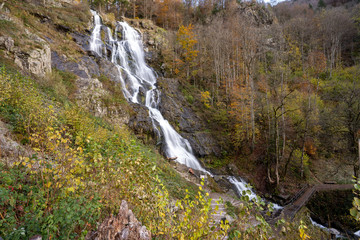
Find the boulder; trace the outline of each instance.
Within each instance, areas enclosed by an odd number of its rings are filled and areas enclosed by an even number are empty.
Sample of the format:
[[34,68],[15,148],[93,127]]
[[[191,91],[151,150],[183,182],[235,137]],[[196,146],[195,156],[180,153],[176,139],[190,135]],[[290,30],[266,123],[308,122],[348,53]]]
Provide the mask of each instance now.
[[10,164],[16,161],[18,161],[19,156],[30,156],[32,152],[28,150],[23,146],[17,143],[13,138],[10,131],[9,132],[9,128],[4,122],[0,121],[0,161],[3,161]]
[[14,47],[14,41],[11,37],[7,36],[1,36],[0,39],[0,48],[3,49],[4,49],[9,52],[12,52]]
[[151,232],[144,226],[139,222],[133,213],[128,207],[127,202],[123,200],[120,207],[119,212],[117,216],[111,216],[103,221],[98,228],[97,231],[88,233],[85,239],[88,240],[151,240]]
[[35,75],[43,77],[52,70],[51,65],[51,53],[50,46],[46,43],[47,42],[36,35],[31,33],[26,29],[25,32],[31,40],[36,43],[36,49],[22,49],[15,52],[15,58],[14,62],[23,70],[27,71]]

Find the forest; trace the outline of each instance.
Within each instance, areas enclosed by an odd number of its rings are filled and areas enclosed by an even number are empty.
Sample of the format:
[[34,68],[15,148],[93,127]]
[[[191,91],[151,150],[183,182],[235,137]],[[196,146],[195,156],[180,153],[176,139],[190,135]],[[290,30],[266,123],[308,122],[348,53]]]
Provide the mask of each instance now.
[[[298,0],[268,3],[264,2],[233,0],[21,0],[11,1],[0,1],[0,169],[0,239],[26,239],[37,234],[49,239],[88,239],[89,234],[109,215],[117,213],[122,200],[126,200],[136,216],[152,234],[152,239],[223,239],[226,235],[233,239],[269,239],[275,236],[279,239],[319,239],[325,235],[309,223],[308,212],[301,212],[294,222],[282,220],[276,224],[270,223],[271,208],[261,201],[250,202],[245,197],[237,207],[229,201],[219,204],[235,219],[232,225],[222,220],[217,226],[210,222],[213,209],[210,193],[224,194],[220,181],[211,178],[204,184],[186,167],[184,172],[167,157],[162,156],[161,141],[143,126],[130,123],[143,109],[127,102],[117,82],[111,79],[111,62],[84,48],[91,39],[94,27],[90,9],[98,11],[104,25],[115,28],[115,20],[125,20],[143,35],[147,60],[159,79],[157,84],[167,102],[178,93],[187,103],[180,103],[179,112],[189,107],[206,128],[200,134],[211,135],[220,153],[195,154],[205,168],[222,175],[235,172],[248,180],[262,197],[275,201],[297,193],[302,188],[320,183],[353,184],[353,179],[360,175],[359,151],[360,141],[360,8],[358,0]],[[35,49],[45,49],[37,55],[49,55],[51,72],[35,72],[27,61],[33,57]],[[360,220],[360,200],[355,197],[352,210],[342,214],[354,226],[360,226],[349,214]],[[180,122],[169,119],[174,128],[186,137]],[[156,43],[151,43],[146,32],[154,32]],[[9,154],[12,144],[18,146],[15,154]],[[103,31],[99,37],[109,42],[109,38]],[[170,86],[175,82],[179,87],[179,93]],[[249,227],[249,218],[259,223]],[[354,188],[360,193],[360,182]],[[321,199],[332,198],[324,194]]]
[[184,84],[188,84],[200,91],[200,96],[195,100],[204,104],[220,131],[228,137],[230,145],[228,149],[236,149],[229,154],[236,158],[252,159],[255,165],[266,166],[267,182],[278,186],[289,174],[289,169],[295,169],[294,173],[300,179],[309,175],[309,165],[318,159],[324,159],[331,164],[347,165],[354,171],[350,174],[358,176],[358,142],[360,125],[359,84],[359,6],[353,1],[308,2],[304,1],[282,2],[274,6],[265,3],[243,2],[232,0],[208,0],[194,1],[190,0],[138,1],[98,1],[91,3],[117,16],[152,19],[158,25],[168,30],[169,45],[165,49],[161,49],[166,68],[165,76],[179,78]]

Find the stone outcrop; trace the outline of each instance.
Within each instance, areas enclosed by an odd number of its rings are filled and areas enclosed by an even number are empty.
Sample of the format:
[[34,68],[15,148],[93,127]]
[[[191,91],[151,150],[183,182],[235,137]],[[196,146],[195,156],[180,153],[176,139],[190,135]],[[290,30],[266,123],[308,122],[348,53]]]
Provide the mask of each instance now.
[[61,7],[65,4],[77,4],[81,2],[81,0],[27,0],[25,1],[31,2],[37,4],[42,4],[48,7],[50,6],[53,7]]
[[275,16],[272,12],[271,9],[267,8],[264,6],[256,3],[250,2],[241,2],[238,7],[238,13],[239,13],[244,16],[253,24],[258,26],[263,25],[271,25],[275,20]]
[[0,49],[5,50],[7,56],[14,56],[14,61],[22,70],[27,71],[38,76],[44,77],[46,74],[51,72],[51,53],[50,46],[42,39],[36,35],[32,34],[28,31],[25,31],[28,37],[35,42],[36,47],[32,49],[22,49],[15,47],[14,40],[9,36],[0,36]]
[[179,133],[190,142],[195,154],[199,157],[205,157],[210,155],[214,155],[220,158],[222,150],[219,143],[212,133],[205,130],[209,129],[206,125],[206,119],[202,119],[202,117],[192,109],[179,88],[179,84],[177,79],[159,78],[158,81],[162,92],[161,99],[160,109],[165,119],[169,120]]
[[62,56],[58,55],[58,53],[54,51],[52,51],[51,56],[52,61],[52,65],[53,67],[58,69],[58,70],[70,72],[76,75],[81,78],[92,78],[92,76],[100,76],[100,71],[99,67],[95,61],[90,57],[89,56],[85,56],[81,57],[78,61],[69,60],[66,56]]
[[101,98],[107,94],[108,94],[103,88],[102,84],[98,79],[94,78],[78,78],[76,81],[76,86],[78,87],[77,98],[78,102],[81,104],[78,104],[85,107],[89,110],[95,114],[95,116],[102,117],[106,115],[106,108],[102,106],[103,102],[102,104]]
[[149,111],[145,106],[137,104],[130,104],[130,106],[133,112],[128,123],[128,126],[134,131],[138,138],[142,139],[144,142],[152,144],[156,144],[157,138],[157,133],[155,132],[153,124],[151,119],[149,116]]
[[30,155],[30,151],[26,149],[21,145],[14,140],[8,127],[4,122],[0,121],[0,160],[8,164],[10,164],[15,161],[18,161],[19,156],[28,156]]
[[50,48],[48,44],[43,44],[43,48],[37,48],[35,49],[22,52],[19,52],[15,54],[15,63],[23,70],[24,70],[28,71],[38,76],[40,76],[44,77],[46,74],[51,72],[51,52]]
[[104,220],[102,224],[98,228],[96,232],[91,232],[86,236],[86,240],[151,240],[151,232],[137,220],[132,211],[128,207],[127,202],[123,200],[121,204],[119,212],[117,216],[112,216]]
[[52,66],[58,70],[70,72],[74,74],[78,77],[75,83],[77,88],[76,96],[75,97],[79,105],[85,108],[98,117],[103,117],[117,125],[128,124],[130,116],[127,110],[123,108],[123,107],[107,101],[113,97],[111,92],[107,91],[97,77],[103,75],[109,78],[114,84],[119,82],[118,71],[112,63],[103,59],[97,59],[87,56],[83,56],[77,61],[68,60],[66,56],[60,56],[57,52],[53,51],[52,54]]
[[1,36],[0,39],[0,48],[3,49],[4,49],[9,52],[13,52],[14,45],[14,41],[11,37],[7,36]]
[[106,103],[106,99],[110,97],[111,99],[111,93],[104,89],[103,84],[96,78],[78,78],[76,81],[76,85],[78,89],[76,96],[77,101],[79,105],[85,108],[91,112],[96,116],[105,118],[117,125],[127,124],[129,121],[129,115],[127,111],[121,107],[114,105]]

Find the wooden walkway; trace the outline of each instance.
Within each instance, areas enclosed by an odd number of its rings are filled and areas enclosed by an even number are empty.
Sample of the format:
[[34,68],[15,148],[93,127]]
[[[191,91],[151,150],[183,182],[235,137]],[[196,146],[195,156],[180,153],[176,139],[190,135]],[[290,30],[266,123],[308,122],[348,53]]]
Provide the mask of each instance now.
[[311,186],[301,189],[290,202],[289,204],[285,206],[280,216],[286,219],[293,219],[296,214],[311,198],[316,192],[324,191],[345,190],[349,190],[353,189],[353,184],[319,184]]

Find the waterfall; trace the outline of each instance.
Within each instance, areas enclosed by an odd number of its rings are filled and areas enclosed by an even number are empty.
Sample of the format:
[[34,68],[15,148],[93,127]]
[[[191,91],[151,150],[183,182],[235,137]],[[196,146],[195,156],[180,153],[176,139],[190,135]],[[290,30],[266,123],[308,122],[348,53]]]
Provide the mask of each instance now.
[[[147,107],[149,111],[149,115],[153,123],[155,131],[158,131],[158,126],[161,130],[161,134],[163,139],[164,154],[169,158],[176,158],[176,161],[189,167],[212,175],[202,167],[194,155],[191,147],[188,141],[179,135],[169,123],[162,115],[158,108],[160,100],[160,93],[156,86],[156,77],[154,71],[146,64],[142,42],[140,33],[130,26],[125,22],[118,22],[114,36],[111,33],[110,29],[106,26],[107,40],[106,44],[110,45],[112,49],[111,54],[111,62],[115,64],[119,72],[118,76],[122,86],[123,93],[126,99],[133,103],[141,104]],[[107,51],[101,39],[101,29],[105,26],[102,26],[100,17],[95,11],[91,11],[94,17],[95,26],[92,33],[90,41],[90,49],[103,57],[103,51]],[[121,30],[121,39],[117,39],[117,31]]]
[[[253,201],[257,201],[260,199],[261,199],[252,189],[252,188],[246,181],[239,177],[236,178],[235,176],[229,176],[228,179],[230,183],[232,183],[235,188],[238,195],[244,195],[249,197],[249,200]],[[275,203],[272,203],[273,206],[272,206],[274,210],[278,210],[283,209],[283,207]]]
[[97,15],[95,11],[91,10],[90,10],[92,14],[94,17],[94,22],[95,26],[91,36],[90,47],[91,50],[97,53],[101,56],[102,56],[101,49],[102,49],[101,32],[101,20],[99,15]]
[[228,179],[230,182],[231,183],[235,186],[236,190],[239,195],[244,195],[248,196],[250,200],[255,200],[256,202],[257,196],[253,191],[243,179],[239,178],[241,180],[239,180],[233,176],[229,176]]
[[[100,17],[96,11],[91,11],[94,17],[95,26],[92,33],[90,41],[90,49],[103,57],[108,56],[101,53],[106,52],[106,46],[101,39],[101,29],[105,27],[107,36],[107,44],[112,48],[110,61],[115,64],[118,70],[118,76],[122,86],[122,90],[125,97],[129,102],[140,104],[146,106],[149,111],[149,115],[152,121],[154,128],[158,135],[163,137],[163,146],[165,155],[169,158],[175,158],[176,161],[189,167],[206,173],[213,176],[210,172],[204,169],[194,155],[190,144],[187,140],[180,136],[163,116],[158,109],[160,101],[160,93],[156,86],[156,76],[154,71],[146,64],[142,42],[140,33],[130,26],[125,22],[117,22],[117,26],[113,35],[109,28],[102,25]],[[243,195],[243,191],[247,192],[251,200],[257,199],[257,196],[244,180],[239,180],[232,176],[227,178],[236,188],[239,195]],[[121,31],[121,39],[118,39],[117,31]],[[273,208],[278,209],[283,208],[275,204]]]

